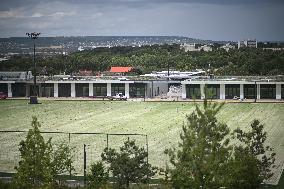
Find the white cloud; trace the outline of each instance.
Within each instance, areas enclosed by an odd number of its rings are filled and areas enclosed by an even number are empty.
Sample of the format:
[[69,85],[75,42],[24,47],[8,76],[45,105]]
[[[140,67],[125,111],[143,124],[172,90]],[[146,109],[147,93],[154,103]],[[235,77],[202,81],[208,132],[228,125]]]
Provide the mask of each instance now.
[[17,9],[11,9],[7,11],[0,11],[0,18],[19,18],[24,17],[21,10]]
[[49,15],[47,16],[55,17],[59,17],[72,16],[76,15],[76,12],[74,11],[70,12],[56,12]]
[[45,16],[43,14],[39,13],[35,13],[30,16],[33,18],[39,18]]

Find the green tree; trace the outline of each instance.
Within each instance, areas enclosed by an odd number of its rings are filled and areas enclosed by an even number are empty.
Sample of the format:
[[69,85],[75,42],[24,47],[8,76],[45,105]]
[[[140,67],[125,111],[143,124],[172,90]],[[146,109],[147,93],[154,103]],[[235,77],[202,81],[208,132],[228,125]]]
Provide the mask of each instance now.
[[259,188],[261,184],[266,180],[270,178],[273,174],[271,170],[274,166],[275,158],[276,154],[275,154],[273,149],[269,146],[265,146],[265,142],[267,138],[267,134],[264,130],[264,125],[260,124],[259,120],[254,120],[250,126],[252,130],[245,132],[238,128],[234,132],[235,137],[242,143],[235,147],[235,151],[234,156],[230,163],[228,167],[231,179],[228,179],[231,188],[252,189]]
[[153,167],[147,162],[147,157],[148,155],[144,148],[140,148],[135,144],[135,140],[134,140],[124,142],[124,146],[120,147],[120,152],[118,152],[114,149],[109,148],[105,148],[102,154],[102,160],[109,164],[109,169],[119,188],[123,188],[124,187],[128,188],[131,183],[147,183],[151,177],[155,175],[157,169]]
[[88,184],[88,188],[92,188],[97,189],[106,188],[108,182],[109,176],[108,171],[107,173],[106,169],[101,161],[94,163],[91,165],[90,172],[88,175],[88,179],[89,183]]
[[171,175],[171,180],[174,188],[194,188],[198,189],[211,188],[209,189],[218,188],[224,186],[224,177],[230,153],[229,139],[227,137],[229,133],[228,125],[218,122],[216,116],[224,104],[213,103],[206,100],[205,98],[202,109],[197,104],[195,111],[187,117],[187,124],[182,126],[182,132],[180,136],[181,141],[178,146],[178,149],[168,149],[164,152],[169,155],[171,163],[173,167],[170,171]]
[[72,162],[71,150],[66,144],[60,144],[54,151],[50,137],[46,143],[39,130],[40,124],[34,116],[31,124],[33,128],[29,130],[25,140],[20,141],[20,151],[21,159],[18,167],[16,167],[17,172],[14,181],[16,186],[22,189],[29,188],[34,188],[47,187],[51,186],[55,183],[55,179],[56,175],[60,174],[66,171],[72,170],[74,168],[71,166]]
[[[81,69],[90,69],[95,72],[108,70],[112,66],[131,66],[135,67],[140,66],[143,73],[147,73],[166,69],[169,62],[171,67],[180,70],[203,69],[208,71],[210,63],[210,70],[217,75],[282,75],[284,71],[284,51],[276,51],[264,50],[260,48],[251,48],[233,49],[227,52],[222,49],[215,49],[211,52],[184,52],[177,44],[169,45],[165,44],[163,45],[157,45],[137,47],[116,47],[106,48],[102,47],[91,50],[79,52],[75,52],[63,57],[58,55],[50,57],[37,57],[38,68],[47,66],[47,74],[58,74],[61,72],[65,72],[69,74],[76,73]],[[28,55],[17,55],[8,60],[1,62],[0,66],[0,70],[14,71],[29,70],[33,68],[32,61],[32,56]]]

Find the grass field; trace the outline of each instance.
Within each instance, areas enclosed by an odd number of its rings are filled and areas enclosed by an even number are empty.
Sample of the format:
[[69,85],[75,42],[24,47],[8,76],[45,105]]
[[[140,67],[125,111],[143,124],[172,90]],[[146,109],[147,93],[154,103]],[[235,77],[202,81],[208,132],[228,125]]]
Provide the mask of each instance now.
[[[183,122],[186,122],[186,115],[190,113],[194,110],[194,104],[187,102],[127,102],[93,101],[57,101],[47,100],[38,105],[29,105],[26,100],[7,100],[5,101],[0,101],[0,130],[28,130],[30,127],[32,116],[37,116],[42,125],[41,130],[46,131],[81,132],[125,133],[139,133],[148,135],[149,145],[149,162],[157,166],[163,167],[166,163],[167,159],[163,152],[166,148],[176,145],[179,139],[179,135]],[[261,123],[265,125],[265,129],[268,133],[268,144],[275,148],[278,166],[276,172],[274,181],[278,175],[284,161],[284,103],[227,103],[218,115],[219,121],[227,123],[231,130],[240,127],[246,131],[253,119],[259,119]],[[106,147],[106,135],[73,135],[71,139],[70,145],[76,147],[76,169],[77,173],[82,173],[82,152],[83,144],[88,144],[88,162],[98,159],[103,148]],[[0,171],[12,171],[19,159],[18,152],[18,145],[20,140],[24,138],[25,134],[14,134],[0,133]],[[109,138],[109,146],[117,148],[128,137],[119,137],[113,136]],[[68,141],[68,135],[52,135],[53,139],[55,143],[64,140]],[[145,137],[134,137],[140,145],[145,145]],[[52,136],[45,134],[46,138]]]

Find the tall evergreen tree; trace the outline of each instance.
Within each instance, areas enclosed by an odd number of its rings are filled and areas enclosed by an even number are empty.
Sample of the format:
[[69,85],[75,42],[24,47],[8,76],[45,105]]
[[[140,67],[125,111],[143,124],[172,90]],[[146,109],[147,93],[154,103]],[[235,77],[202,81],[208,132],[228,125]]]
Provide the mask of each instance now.
[[164,152],[169,155],[170,161],[173,166],[171,170],[171,178],[174,188],[192,188],[201,189],[208,188],[212,189],[222,187],[224,182],[225,169],[230,155],[229,139],[226,138],[230,131],[227,125],[218,122],[216,116],[224,104],[213,103],[204,99],[203,108],[201,108],[196,104],[196,110],[187,117],[187,124],[183,125],[180,137],[181,141],[179,144],[178,149],[169,149]]
[[104,152],[102,154],[102,160],[109,164],[109,169],[116,182],[119,188],[125,188],[123,187],[129,188],[130,183],[147,183],[151,177],[155,175],[157,169],[153,167],[147,162],[147,157],[148,155],[144,148],[140,148],[136,145],[134,140],[130,141],[126,141],[122,147],[120,147],[120,152],[118,152],[114,149],[109,148],[105,148]]
[[242,144],[235,146],[234,155],[231,160],[228,167],[228,173],[229,179],[227,180],[230,188],[243,189],[252,189],[259,188],[262,183],[273,176],[273,174],[271,170],[274,166],[275,158],[276,154],[274,153],[274,149],[269,146],[266,146],[265,143],[267,138],[267,134],[264,130],[264,125],[260,124],[259,120],[254,120],[250,126],[250,131],[246,132],[243,131],[239,128],[234,131],[235,136]]
[[33,128],[29,130],[25,140],[20,141],[20,149],[21,160],[18,167],[16,167],[17,172],[14,181],[15,185],[19,188],[23,189],[38,188],[42,186],[50,186],[55,183],[55,176],[62,173],[73,169],[71,165],[72,163],[71,149],[65,144],[60,144],[56,150],[52,149],[51,138],[49,138],[46,143],[39,130],[40,124],[34,116],[31,124]]

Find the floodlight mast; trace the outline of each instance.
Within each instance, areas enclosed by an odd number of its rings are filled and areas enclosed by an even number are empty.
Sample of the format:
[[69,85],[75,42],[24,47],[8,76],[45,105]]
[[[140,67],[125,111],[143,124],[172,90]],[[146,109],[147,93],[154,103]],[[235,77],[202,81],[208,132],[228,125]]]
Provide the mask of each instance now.
[[33,57],[34,71],[34,75],[33,90],[33,95],[37,96],[38,94],[37,95],[36,84],[36,75],[37,77],[36,68],[35,53],[35,41],[39,36],[42,33],[35,32],[31,32],[33,33],[26,33],[27,36],[33,40]]

